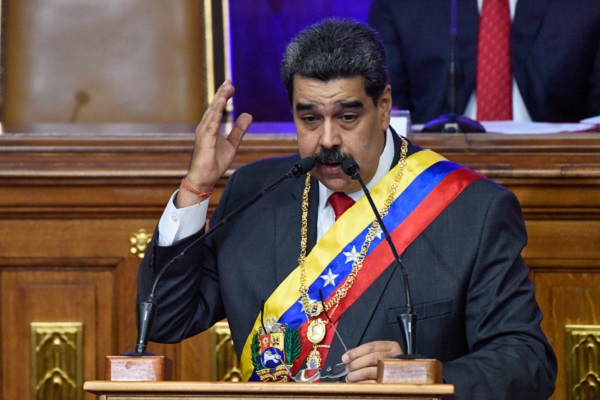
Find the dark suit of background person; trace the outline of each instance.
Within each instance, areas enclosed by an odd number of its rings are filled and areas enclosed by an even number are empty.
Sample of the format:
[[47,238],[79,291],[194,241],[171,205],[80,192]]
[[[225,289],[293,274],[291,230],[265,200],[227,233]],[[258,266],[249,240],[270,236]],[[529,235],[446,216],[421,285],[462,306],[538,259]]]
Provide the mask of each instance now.
[[[444,364],[444,380],[457,386],[458,399],[491,398],[547,398],[553,392],[557,360],[540,327],[541,313],[534,298],[534,292],[520,253],[526,242],[526,233],[518,202],[511,192],[488,180],[480,180],[470,185],[412,244],[402,256],[407,269],[418,316],[417,352],[421,355],[441,360]],[[177,342],[201,332],[223,318],[228,319],[238,357],[264,300],[296,265],[300,247],[300,211],[304,179],[288,180],[230,223],[204,246],[189,254],[168,273],[158,287],[159,306],[150,340],[160,342]],[[389,268],[341,318],[338,330],[349,349],[372,340],[400,340],[401,333],[395,316],[403,310],[405,300],[401,274],[393,268]],[[261,161],[241,168],[229,179],[211,223],[216,223],[263,187],[288,171],[299,156]],[[156,269],[178,254],[196,235],[169,247],[156,247],[158,230],[139,270],[138,301],[144,299],[149,291]],[[309,217],[309,252],[316,240],[318,190],[311,190]],[[325,367],[339,362],[344,351],[338,340],[334,340]],[[394,166],[398,158],[398,138],[394,135],[395,154]],[[411,143],[408,154],[421,150]],[[496,379],[498,373],[507,380]]]
[[[600,0],[518,0],[512,25],[511,38],[511,59],[513,74],[532,121],[561,122],[574,122],[600,114]],[[373,0],[368,18],[368,23],[378,31],[386,46],[394,106],[410,110],[413,123],[424,123],[447,112],[447,81],[449,60],[450,0]],[[457,0],[458,39],[456,43],[457,111],[463,113],[476,84],[477,43],[479,14],[477,0]]]

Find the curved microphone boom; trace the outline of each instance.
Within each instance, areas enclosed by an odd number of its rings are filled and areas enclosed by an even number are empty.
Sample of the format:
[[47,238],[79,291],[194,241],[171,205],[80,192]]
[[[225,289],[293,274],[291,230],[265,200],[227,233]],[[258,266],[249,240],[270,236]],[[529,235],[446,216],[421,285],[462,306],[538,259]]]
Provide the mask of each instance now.
[[395,264],[400,270],[402,274],[405,292],[406,306],[406,313],[400,314],[398,317],[404,336],[405,354],[399,358],[416,358],[416,325],[417,317],[412,305],[408,274],[405,268],[394,244],[387,230],[380,214],[371,196],[369,191],[361,177],[359,171],[359,165],[352,159],[347,159],[342,162],[341,166],[344,172],[353,179],[358,181],[371,207],[384,234],[386,240],[391,250],[395,260]]
[[136,348],[134,355],[141,356],[145,354],[154,317],[157,303],[155,294],[157,286],[165,272],[172,268],[175,264],[189,252],[198,246],[220,229],[236,216],[260,199],[267,193],[273,190],[282,183],[285,179],[298,177],[306,174],[314,167],[315,163],[314,157],[307,157],[298,161],[287,173],[253,196],[231,212],[205,233],[197,238],[172,259],[159,271],[154,280],[151,291],[144,302],[137,304],[137,311],[139,327]]

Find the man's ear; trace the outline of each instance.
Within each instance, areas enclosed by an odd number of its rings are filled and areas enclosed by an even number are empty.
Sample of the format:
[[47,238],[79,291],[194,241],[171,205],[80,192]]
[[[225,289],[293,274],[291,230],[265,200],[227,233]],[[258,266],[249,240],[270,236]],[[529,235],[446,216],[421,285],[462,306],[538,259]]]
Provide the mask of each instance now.
[[390,122],[392,105],[391,86],[387,85],[381,95],[379,99],[377,108],[381,119],[381,126],[384,131],[388,129]]

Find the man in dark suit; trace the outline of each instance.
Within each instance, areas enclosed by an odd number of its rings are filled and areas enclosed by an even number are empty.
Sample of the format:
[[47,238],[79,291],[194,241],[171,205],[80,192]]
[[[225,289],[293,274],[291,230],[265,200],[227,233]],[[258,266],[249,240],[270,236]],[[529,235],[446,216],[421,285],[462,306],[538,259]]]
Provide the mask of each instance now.
[[[175,343],[200,332],[227,317],[245,380],[301,380],[317,372],[322,378],[364,383],[375,380],[378,360],[404,353],[398,316],[407,311],[403,278],[358,183],[343,172],[340,164],[347,159],[355,160],[400,254],[410,279],[414,308],[418,317],[416,351],[421,355],[442,360],[444,380],[455,385],[458,398],[545,399],[555,390],[556,358],[539,325],[542,317],[520,253],[527,239],[518,201],[512,193],[474,172],[410,143],[390,130],[391,91],[386,74],[384,49],[375,32],[363,24],[348,21],[328,20],[303,30],[290,44],[284,56],[282,74],[290,98],[298,139],[299,155],[260,161],[237,170],[229,179],[211,223],[216,224],[254,194],[291,170],[301,157],[315,157],[316,165],[305,177],[285,181],[166,271],[157,289],[158,309],[150,340]],[[218,133],[221,115],[235,90],[228,81],[221,86],[196,131],[196,140],[189,172],[166,209],[139,271],[138,300],[146,299],[157,272],[202,233],[210,191],[229,167],[252,117],[242,113],[227,138]],[[333,198],[343,198],[349,208],[342,214]],[[327,374],[328,369],[341,370],[343,374]]]
[[[517,84],[513,86],[513,118],[523,121],[574,122],[600,114],[600,2],[592,0],[511,0],[513,13],[510,41],[510,53],[513,77]],[[424,123],[448,112],[448,77],[450,54],[450,42],[451,0],[373,0],[367,21],[379,32],[386,48],[394,103],[397,108],[410,110],[413,123]],[[472,96],[476,87],[476,75],[479,19],[478,0],[456,0],[457,29],[456,52],[456,112],[472,117],[466,107],[472,108]]]

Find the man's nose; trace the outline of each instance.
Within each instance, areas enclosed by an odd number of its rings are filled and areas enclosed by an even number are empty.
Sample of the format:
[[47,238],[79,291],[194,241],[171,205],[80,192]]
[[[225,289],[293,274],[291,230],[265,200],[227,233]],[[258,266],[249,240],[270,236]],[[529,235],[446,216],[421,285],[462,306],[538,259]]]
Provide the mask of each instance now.
[[341,144],[341,137],[339,131],[335,125],[332,121],[328,121],[326,120],[323,125],[323,130],[321,136],[320,145],[324,148],[331,149],[335,147],[339,147]]

